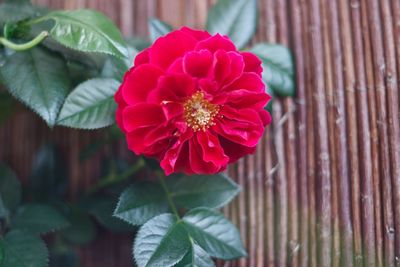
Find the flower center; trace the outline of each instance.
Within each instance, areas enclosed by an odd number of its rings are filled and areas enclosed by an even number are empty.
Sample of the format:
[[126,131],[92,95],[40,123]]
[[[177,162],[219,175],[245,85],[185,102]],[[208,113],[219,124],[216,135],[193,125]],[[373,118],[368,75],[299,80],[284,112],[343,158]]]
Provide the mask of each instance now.
[[218,114],[219,110],[218,105],[213,104],[208,101],[204,98],[204,93],[198,91],[189,98],[184,104],[184,117],[187,124],[195,131],[203,130],[204,131],[211,126],[215,124],[214,121],[214,117]]

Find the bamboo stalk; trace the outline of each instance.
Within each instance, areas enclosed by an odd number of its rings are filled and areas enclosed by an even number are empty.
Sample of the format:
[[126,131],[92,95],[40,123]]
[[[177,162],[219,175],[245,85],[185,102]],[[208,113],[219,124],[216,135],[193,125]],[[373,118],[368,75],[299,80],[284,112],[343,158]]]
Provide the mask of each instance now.
[[264,153],[263,141],[262,139],[257,148],[256,153],[255,172],[256,170],[256,190],[257,195],[255,207],[257,213],[256,224],[257,229],[256,232],[256,240],[257,238],[256,247],[256,253],[255,262],[254,266],[263,267],[266,260],[265,258],[264,241],[265,236],[266,236],[264,224],[266,224],[264,213],[265,208],[264,203],[264,178],[266,175],[264,171],[265,158],[263,157]]
[[248,234],[248,256],[249,254],[248,263],[249,266],[256,266],[257,244],[257,223],[256,219],[257,215],[256,203],[257,199],[256,184],[256,179],[255,174],[256,176],[255,163],[255,158],[254,154],[246,157],[246,178],[248,186],[247,203],[247,213],[249,214],[248,219],[248,228],[247,226]]
[[[283,125],[285,142],[285,151],[286,171],[288,203],[288,245],[287,243],[288,251],[288,265],[294,267],[298,266],[299,255],[298,251],[299,243],[299,229],[298,198],[297,187],[298,189],[296,162],[296,137],[294,112],[296,108],[292,97],[287,97],[283,99],[284,116],[288,118]],[[286,0],[279,0],[276,2],[277,16],[278,36],[277,41],[285,46],[289,46],[288,29],[288,8],[286,4]]]
[[372,166],[369,162],[372,162],[370,136],[369,128],[367,95],[364,63],[363,56],[363,46],[361,32],[361,25],[360,6],[359,1],[354,1],[351,3],[353,38],[354,43],[353,47],[358,47],[353,49],[354,57],[354,64],[357,80],[356,88],[357,100],[357,107],[358,113],[361,118],[358,122],[359,127],[358,138],[360,142],[361,165],[360,172],[362,179],[362,219],[363,233],[364,265],[367,266],[377,266],[376,257],[374,212],[373,206],[374,200],[373,189]]
[[342,50],[340,44],[340,33],[338,21],[339,19],[337,1],[329,1],[326,7],[329,19],[329,29],[330,37],[329,41],[332,45],[331,50],[332,57],[333,87],[335,91],[333,93],[335,109],[334,135],[333,138],[335,140],[336,148],[330,151],[336,156],[336,170],[338,177],[337,191],[339,203],[339,223],[341,234],[341,264],[348,266],[352,265],[353,257],[353,231],[352,227],[349,182],[347,145],[346,130],[346,117],[344,93],[343,73],[342,64]]
[[316,155],[317,166],[316,187],[316,195],[318,199],[317,206],[317,242],[318,240],[317,254],[318,266],[330,266],[331,262],[331,243],[332,239],[331,232],[331,222],[330,218],[331,210],[331,193],[329,156],[328,135],[326,109],[326,101],[324,93],[324,78],[323,69],[324,61],[322,51],[320,8],[319,1],[315,0],[309,0],[310,18],[310,30],[308,36],[309,37],[311,70],[314,74],[312,81],[312,85],[314,90],[313,99],[313,103],[315,106],[315,111],[314,115],[315,119]]
[[[392,184],[394,219],[394,226],[395,230],[400,231],[400,143],[399,108],[398,79],[396,65],[396,54],[391,9],[389,0],[380,0],[381,8],[381,14],[383,29],[383,36],[385,63],[385,79],[387,98],[388,125],[389,143],[390,161],[392,176]],[[400,234],[395,234],[395,264],[400,266]]]
[[265,168],[264,170],[266,179],[264,184],[265,192],[265,210],[266,232],[265,239],[266,263],[268,267],[272,267],[275,266],[275,257],[274,236],[275,232],[274,217],[274,208],[275,204],[274,199],[274,178],[273,180],[274,172],[274,166],[272,163],[273,159],[272,148],[272,140],[271,135],[267,133],[263,139],[263,146],[262,146],[265,150]]
[[387,124],[386,101],[384,77],[384,73],[382,71],[385,66],[383,47],[382,40],[381,41],[382,32],[380,20],[378,2],[374,0],[366,0],[369,24],[371,42],[373,60],[376,96],[377,112],[377,121],[380,147],[380,162],[382,163],[381,172],[381,178],[383,189],[382,193],[385,198],[383,210],[384,210],[384,238],[385,242],[384,255],[384,266],[394,266],[394,216],[391,202],[387,199],[392,199],[391,176],[388,134]]
[[[337,173],[338,175],[337,166],[336,141],[335,136],[340,137],[340,135],[335,135],[335,114],[340,113],[336,111],[339,109],[335,104],[335,99],[333,90],[333,77],[336,73],[332,71],[333,66],[332,65],[331,46],[335,46],[329,41],[329,33],[331,32],[329,28],[328,21],[330,18],[327,13],[328,13],[330,8],[326,1],[321,1],[321,10],[322,24],[324,56],[325,62],[324,66],[325,82],[325,91],[327,103],[328,128],[329,136],[329,148],[331,155],[330,163],[332,192],[332,197],[331,201],[332,205],[332,221],[333,225],[332,230],[333,234],[332,251],[332,260],[331,267],[338,267],[340,263],[340,240],[339,227],[338,204],[338,193],[337,191],[338,181]],[[336,77],[335,82],[341,81],[340,77]],[[340,90],[341,88],[335,87]],[[332,4],[334,1],[330,1]],[[335,57],[336,60],[339,57]]]
[[307,180],[307,157],[305,157],[303,153],[307,150],[307,136],[306,125],[307,121],[305,91],[305,64],[303,55],[305,50],[303,42],[301,26],[302,22],[300,4],[298,0],[294,0],[289,7],[291,22],[291,26],[293,30],[293,40],[292,44],[296,65],[296,79],[297,89],[296,93],[297,113],[297,120],[298,124],[297,129],[297,142],[298,146],[297,153],[298,186],[299,194],[299,225],[299,266],[304,267],[308,266],[308,203]]
[[[306,111],[307,147],[306,151],[307,163],[306,167],[307,173],[308,208],[308,245],[309,267],[317,267],[317,255],[316,218],[316,196],[315,192],[316,172],[315,149],[314,113],[315,109],[313,103],[313,94],[312,79],[314,75],[311,69],[311,62],[309,57],[305,57],[305,82],[306,86],[305,90],[306,104]],[[305,48],[305,54],[309,55],[310,51],[309,38],[307,38],[310,30],[308,3],[305,1],[301,1],[300,4],[302,19],[303,17],[302,24],[303,45]]]
[[365,66],[367,83],[368,107],[369,113],[370,131],[372,167],[374,199],[374,216],[376,228],[375,227],[376,253],[377,267],[383,266],[383,249],[382,218],[383,213],[381,207],[381,195],[379,165],[379,148],[377,122],[375,97],[372,52],[370,40],[369,24],[366,12],[366,4],[362,3],[361,6],[362,34],[364,47]]

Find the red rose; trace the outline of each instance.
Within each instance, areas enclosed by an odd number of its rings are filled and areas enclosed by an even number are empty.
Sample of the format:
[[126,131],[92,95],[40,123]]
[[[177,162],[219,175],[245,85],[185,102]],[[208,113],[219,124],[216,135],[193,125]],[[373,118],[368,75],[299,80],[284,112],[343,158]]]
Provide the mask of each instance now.
[[136,56],[134,66],[125,75],[124,80],[115,96],[118,107],[116,114],[117,123],[126,135],[128,146],[133,152],[158,159],[167,175],[176,172],[183,172],[187,174],[212,174],[224,170],[228,164],[249,153],[253,153],[266,125],[270,123],[271,117],[264,107],[271,97],[265,93],[265,86],[261,78],[261,61],[250,52],[238,52],[229,38],[218,34],[213,36],[206,32],[194,30],[184,27],[156,40],[153,45]]

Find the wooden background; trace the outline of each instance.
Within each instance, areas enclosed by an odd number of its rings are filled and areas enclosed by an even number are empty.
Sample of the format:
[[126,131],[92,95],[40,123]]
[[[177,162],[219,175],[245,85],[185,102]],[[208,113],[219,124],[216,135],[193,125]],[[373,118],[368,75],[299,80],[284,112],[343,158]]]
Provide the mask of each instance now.
[[[259,23],[254,42],[277,42],[290,46],[295,55],[297,71],[297,96],[293,98],[276,99],[274,103],[273,124],[268,128],[256,154],[243,159],[229,169],[229,173],[243,186],[243,191],[225,212],[239,227],[249,254],[248,258],[220,265],[232,266],[400,266],[400,146],[398,81],[400,76],[400,0],[259,0]],[[11,165],[25,181],[30,170],[32,159],[40,144],[52,140],[61,147],[70,169],[71,197],[91,184],[99,175],[100,155],[89,162],[79,163],[78,157],[79,150],[99,133],[79,131],[59,128],[50,131],[32,112],[20,111],[0,129],[0,159]],[[147,18],[156,16],[177,27],[184,25],[201,28],[204,24],[208,9],[214,0],[37,0],[35,2],[61,9],[88,7],[103,11],[117,23],[125,35],[147,36]],[[120,267],[131,266],[131,237],[104,233],[93,245],[80,249],[84,267]],[[127,153],[123,144],[114,150]]]

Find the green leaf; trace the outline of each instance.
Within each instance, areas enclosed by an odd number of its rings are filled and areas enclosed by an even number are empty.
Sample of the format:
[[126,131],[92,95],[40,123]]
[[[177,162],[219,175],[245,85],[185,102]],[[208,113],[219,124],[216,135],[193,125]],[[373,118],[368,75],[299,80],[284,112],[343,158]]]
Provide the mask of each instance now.
[[128,45],[126,58],[122,59],[114,57],[108,57],[104,64],[101,74],[102,77],[109,78],[117,79],[118,81],[122,81],[123,79],[124,74],[133,66],[135,56],[136,56],[138,52],[136,48],[130,45]]
[[33,6],[29,3],[14,3],[18,1],[12,0],[14,1],[8,1],[5,3],[0,5],[0,26],[8,22],[15,23],[29,18],[33,18],[44,14],[46,10],[43,8],[35,6]]
[[206,25],[207,30],[211,33],[214,34],[218,33],[222,35],[228,35],[235,44],[240,49],[246,46],[254,34],[257,26],[257,0],[219,0],[209,12]]
[[171,191],[174,202],[183,207],[188,208],[204,207],[215,208],[219,208],[225,205],[235,197],[240,190],[239,186],[226,176],[221,174],[215,175],[205,175],[183,176],[176,176],[168,177],[167,181],[169,190]]
[[1,109],[0,118],[0,125],[6,121],[11,117],[14,112],[15,108],[15,103],[13,100],[13,99],[10,94],[4,92],[0,92],[0,111]]
[[196,244],[195,245],[192,241],[192,244],[190,249],[186,254],[182,261],[178,263],[175,267],[215,267],[215,265],[213,261],[210,257],[201,247]]
[[129,45],[135,48],[136,50],[141,51],[151,46],[151,42],[146,39],[136,36],[134,37],[128,38],[126,41]]
[[144,267],[159,266],[168,267],[173,266],[180,261],[184,257],[190,246],[189,238],[181,222],[178,222],[175,216],[171,214],[162,214],[152,219],[142,226],[137,235],[134,244],[134,257],[138,266]]
[[51,144],[44,144],[39,150],[34,159],[32,171],[29,181],[30,196],[34,201],[49,202],[53,202],[56,200],[60,200],[67,194],[68,184],[64,161],[56,147]]
[[5,254],[4,241],[3,243],[1,239],[0,241],[0,266],[4,266],[2,264],[4,260],[5,256]]
[[96,78],[87,81],[79,85],[71,93],[67,98],[60,112],[57,122],[57,124],[74,128],[85,129],[95,129],[108,126],[114,123],[115,117],[116,104],[114,100],[114,95],[120,85],[116,80],[104,78]]
[[81,9],[82,10],[66,11],[55,11],[50,13],[41,19],[39,20],[47,20],[51,19],[55,21],[55,26],[51,29],[50,34],[53,39],[70,48],[86,52],[95,52],[104,53],[117,56],[123,58],[126,52],[125,43],[118,29],[111,20],[101,13],[93,10]]
[[24,232],[18,231],[13,230],[5,235],[4,239],[0,239],[0,243],[1,242],[4,249],[4,257],[1,267],[43,267],[48,266],[48,251],[46,246],[44,242],[38,237]]
[[[3,66],[0,67],[0,74],[4,83],[12,95],[21,101],[41,116],[51,128],[54,124],[61,106],[70,88],[70,81],[68,77],[68,72],[64,60],[57,54],[40,47],[36,47],[27,51],[15,53],[8,58]],[[16,74],[24,78],[16,78]]]
[[261,59],[263,63],[263,77],[268,87],[272,90],[274,94],[281,96],[295,96],[294,68],[293,58],[289,49],[283,46],[275,44],[270,44],[262,43],[254,46],[250,51],[257,55]]
[[7,213],[15,210],[20,202],[21,198],[21,185],[14,172],[8,167],[0,162],[0,198],[2,202],[4,210],[7,210]]
[[77,245],[85,245],[89,243],[95,239],[97,232],[96,226],[95,225],[88,215],[78,208],[76,207],[71,208],[66,216],[70,224],[70,226],[62,230],[61,233],[64,238],[71,243]]
[[62,214],[52,207],[48,205],[38,204],[28,204],[20,208],[14,218],[12,224],[13,229],[17,229],[25,231],[34,234],[44,234],[67,227],[69,224],[65,217]]
[[173,27],[170,25],[160,20],[154,18],[150,18],[148,22],[149,26],[149,30],[151,38],[151,39],[153,42],[160,37],[164,35],[165,35],[173,30]]
[[131,224],[136,225],[140,225],[144,223],[153,217],[168,211],[168,207],[164,191],[160,185],[154,183],[145,182],[132,185],[121,194],[119,202],[115,211],[114,216],[126,221]]
[[115,208],[116,204],[114,200],[109,198],[97,198],[92,200],[90,204],[90,208],[89,212],[94,216],[101,225],[112,231],[119,232],[123,232],[132,231],[133,227],[130,224],[115,217],[113,217],[113,212]]
[[51,249],[50,254],[50,266],[53,267],[77,267],[81,266],[79,256],[75,250],[73,249],[75,248],[70,248],[66,247],[68,248],[63,248],[58,250],[54,248]]
[[246,253],[241,240],[240,235],[236,227],[221,214],[214,210],[206,208],[197,208],[188,212],[183,218],[184,225],[189,234],[196,242],[199,245],[208,253],[212,256],[227,260],[234,259],[239,257],[246,256]]

